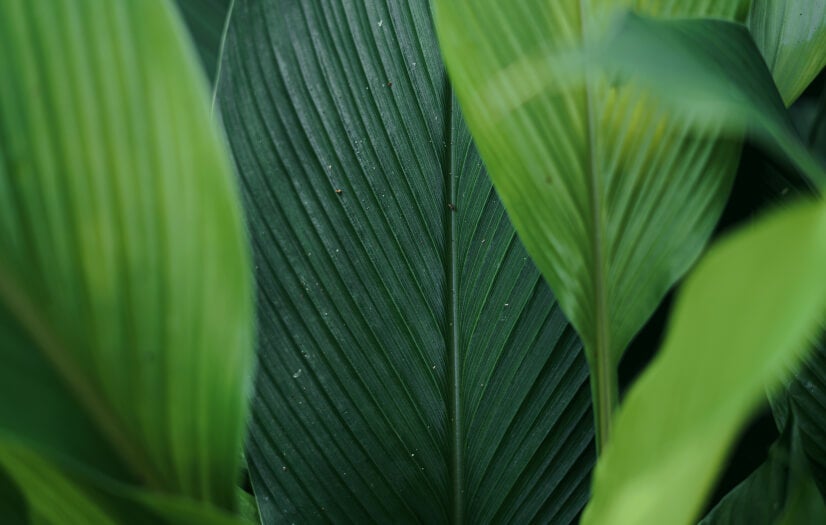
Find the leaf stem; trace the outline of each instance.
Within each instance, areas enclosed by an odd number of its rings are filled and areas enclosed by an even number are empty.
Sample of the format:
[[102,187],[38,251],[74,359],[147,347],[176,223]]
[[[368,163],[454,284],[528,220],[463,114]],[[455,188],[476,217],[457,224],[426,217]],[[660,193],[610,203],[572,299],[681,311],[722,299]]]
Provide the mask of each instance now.
[[[595,420],[596,446],[598,456],[610,439],[614,411],[618,404],[618,378],[611,345],[606,278],[604,265],[602,199],[598,174],[600,167],[597,161],[598,138],[595,111],[596,106],[592,89],[592,79],[588,78],[585,84],[585,105],[587,113],[587,135],[589,146],[587,164],[587,177],[591,215],[591,259],[594,282],[593,295],[594,302],[593,345],[586,343],[586,354],[588,358],[591,377],[592,401]],[[581,27],[583,39],[587,39],[586,8],[581,0],[579,7]]]
[[446,79],[445,90],[444,147],[443,166],[446,202],[443,211],[445,215],[446,255],[446,281],[448,324],[448,368],[451,385],[449,400],[449,417],[451,437],[449,470],[452,482],[451,503],[451,523],[464,524],[464,430],[461,398],[462,360],[458,319],[458,289],[457,228],[455,206],[457,199],[457,188],[454,180],[452,146],[454,104],[452,87]]
[[611,437],[613,414],[619,403],[618,375],[607,348],[600,348],[598,344],[595,353],[588,352],[591,356],[595,354],[596,358],[591,367],[591,386],[595,424],[597,456],[601,454]]

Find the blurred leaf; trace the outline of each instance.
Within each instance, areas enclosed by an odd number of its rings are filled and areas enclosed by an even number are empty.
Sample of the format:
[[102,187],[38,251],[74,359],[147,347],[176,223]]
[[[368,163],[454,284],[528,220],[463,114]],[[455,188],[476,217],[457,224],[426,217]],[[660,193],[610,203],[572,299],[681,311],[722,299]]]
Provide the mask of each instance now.
[[822,270],[826,262],[826,204],[806,201],[762,219],[714,246],[685,281],[673,313],[669,332],[658,356],[634,386],[617,415],[614,437],[594,472],[593,498],[584,514],[583,523],[689,523],[699,510],[726,454],[740,428],[759,403],[765,387],[777,386],[781,372],[804,355],[807,339],[817,327],[826,302],[826,278]]
[[208,79],[213,83],[219,70],[220,52],[224,34],[224,29],[233,4],[234,0],[175,0],[178,8],[192,36]]
[[0,468],[0,514],[5,525],[23,525],[29,522],[29,516],[28,507],[22,493],[17,485],[8,475],[4,469]]
[[[242,525],[241,521],[220,510],[203,503],[151,492],[104,478],[96,478],[72,475],[26,447],[9,441],[0,441],[0,465],[8,469],[12,476],[23,489],[31,511],[31,522],[59,525],[74,523],[80,525],[104,523],[146,525],[164,523],[179,525]],[[0,515],[6,524],[7,515]]]
[[729,18],[744,17],[749,1],[618,2],[610,1],[587,2],[531,0],[501,1],[437,0],[434,5],[442,50],[469,125],[495,185],[524,244],[556,295],[562,308],[583,339],[591,369],[600,443],[607,441],[611,412],[616,400],[616,368],[623,351],[671,287],[693,263],[707,241],[723,209],[739,158],[740,141],[718,141],[719,131],[714,125],[699,134],[682,120],[671,118],[650,95],[636,86],[619,86],[593,75],[584,86],[575,51],[604,38],[613,8],[628,6],[661,17],[715,16]]
[[826,65],[826,3],[822,0],[753,0],[748,22],[750,31],[757,45],[769,66],[785,103],[789,105],[795,100]]
[[258,270],[260,335],[260,372],[248,454],[251,475],[263,522],[315,521],[462,523],[575,521],[586,500],[593,453],[586,366],[578,340],[518,240],[490,184],[453,98],[438,50],[427,1],[327,0],[316,2],[237,1],[227,39],[218,99],[243,181]]
[[[252,363],[252,298],[248,251],[232,173],[220,133],[210,121],[207,90],[170,6],[164,2],[70,0],[54,3],[7,0],[0,3],[0,259],[0,324],[3,394],[0,398],[0,437],[26,445],[75,473],[105,476],[128,483],[137,479],[152,489],[232,509],[235,504],[235,479],[246,419]],[[16,462],[31,486],[19,483],[26,493],[42,487],[40,467],[27,459]],[[52,511],[33,507],[34,514]]]
[[743,26],[720,20],[690,20],[660,21],[627,13],[620,21],[611,37],[593,47],[595,52],[584,55],[592,60],[587,69],[611,73],[650,90],[670,112],[699,130],[709,126],[718,126],[727,134],[738,135],[748,131],[764,146],[781,155],[794,164],[811,180],[822,187],[826,184],[824,169],[802,142],[765,65],[747,30]]
[[[115,525],[123,522],[118,519],[117,511],[107,508],[102,502],[96,501],[84,487],[62,475],[45,461],[36,455],[19,448],[0,442],[0,463],[23,489],[31,509],[31,519],[33,523],[53,525],[76,524]],[[129,523],[148,523],[135,518]],[[125,519],[126,515],[121,514],[120,518]]]

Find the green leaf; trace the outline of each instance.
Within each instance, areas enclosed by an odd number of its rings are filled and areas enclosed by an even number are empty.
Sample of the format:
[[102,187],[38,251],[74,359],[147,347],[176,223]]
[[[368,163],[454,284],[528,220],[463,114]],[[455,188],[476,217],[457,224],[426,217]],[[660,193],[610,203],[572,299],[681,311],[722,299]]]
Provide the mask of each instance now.
[[626,78],[651,91],[670,112],[698,131],[716,126],[729,135],[741,135],[747,131],[764,146],[789,160],[813,182],[822,187],[826,186],[826,174],[823,167],[802,142],[765,65],[747,30],[741,25],[719,20],[691,20],[661,21],[626,13],[620,20],[615,31],[602,42],[593,46],[592,52],[579,56],[591,60],[586,69]]
[[454,100],[439,53],[427,1],[329,0],[315,2],[237,1],[226,44],[218,99],[242,179],[255,251],[259,287],[260,373],[247,457],[263,523],[316,521],[461,523],[494,522],[573,522],[586,501],[593,454],[586,365],[580,344],[521,245],[493,191]]
[[617,415],[614,436],[594,472],[593,497],[583,517],[583,524],[604,523],[688,523],[696,516],[737,433],[763,397],[764,389],[778,386],[782,372],[806,354],[807,340],[817,328],[826,302],[826,281],[822,270],[826,262],[826,203],[805,201],[758,221],[713,247],[686,280],[672,314],[671,325],[659,355],[633,387]]
[[220,62],[221,48],[228,16],[230,16],[234,0],[176,0],[177,6],[191,34],[201,60],[203,67],[208,79],[212,81],[216,78]]
[[779,443],[775,443],[769,451],[769,456],[764,463],[747,478],[725,496],[700,523],[700,525],[757,525],[761,524],[770,525],[774,524],[782,514],[785,507],[789,477],[789,449]]
[[22,493],[17,485],[1,467],[0,469],[0,514],[3,518],[4,523],[10,525],[23,525],[29,523],[29,512],[28,507]]
[[611,411],[617,400],[615,370],[625,347],[655,309],[669,288],[689,269],[705,245],[723,209],[739,158],[740,141],[719,141],[720,131],[713,127],[700,134],[683,119],[674,118],[639,86],[618,85],[593,76],[584,84],[575,51],[606,37],[608,7],[632,5],[649,14],[668,17],[714,16],[740,19],[748,9],[748,1],[704,2],[596,2],[525,0],[503,3],[498,1],[438,0],[434,3],[442,51],[469,124],[499,194],[524,244],[555,293],[563,309],[583,339],[591,369],[600,443],[607,441]]
[[[115,511],[106,507],[102,502],[94,499],[86,488],[61,474],[40,457],[17,447],[10,447],[4,443],[0,443],[0,463],[23,489],[31,509],[31,519],[33,523],[53,525],[79,525],[86,524],[115,525],[120,522]],[[133,514],[131,523],[141,523]],[[120,518],[125,519],[126,515],[121,513]]]
[[793,425],[786,427],[785,432],[769,451],[769,456],[763,464],[745,480],[736,487],[701,521],[700,525],[735,525],[739,524],[750,525],[812,524],[826,522],[826,507],[813,481],[802,449],[799,432]]
[[[68,472],[143,484],[150,489],[231,509],[235,506],[235,479],[247,415],[246,402],[252,374],[252,292],[248,249],[236,187],[222,137],[210,118],[207,86],[171,6],[164,2],[71,0],[54,4],[11,0],[0,2],[0,128],[0,326],[3,390],[0,405],[0,438],[31,449]],[[21,468],[37,468],[20,460]]]
[[[157,493],[125,485],[107,478],[74,475],[45,459],[34,451],[11,441],[0,440],[0,463],[23,489],[31,514],[31,522],[59,525],[74,523],[81,525],[103,523],[155,524],[164,523],[179,525],[241,525],[242,521],[212,506],[183,498]],[[2,514],[3,522],[7,523],[8,515]]]
[[826,3],[821,0],[753,0],[748,22],[751,34],[769,66],[785,103],[790,106],[826,65]]
[[785,413],[779,414],[784,422],[790,413],[794,415],[793,420],[800,433],[801,445],[809,461],[812,473],[822,494],[826,494],[826,439],[826,418],[824,412],[826,405],[826,345],[822,341],[816,345],[812,354],[803,364],[789,383],[784,393]]

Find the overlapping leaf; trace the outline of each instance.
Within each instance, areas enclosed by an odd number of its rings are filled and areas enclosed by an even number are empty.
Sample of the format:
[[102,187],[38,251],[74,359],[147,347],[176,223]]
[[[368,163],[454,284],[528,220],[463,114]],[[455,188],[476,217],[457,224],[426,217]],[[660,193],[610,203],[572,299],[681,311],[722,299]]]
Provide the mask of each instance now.
[[826,518],[826,506],[815,485],[808,467],[799,438],[799,434],[793,426],[789,426],[780,440],[771,447],[768,457],[763,464],[733,490],[701,521],[699,525],[762,525],[803,525],[823,522]]
[[562,307],[584,340],[593,376],[599,429],[607,434],[616,397],[615,370],[624,348],[656,307],[671,285],[689,268],[705,244],[723,208],[739,156],[739,142],[718,141],[720,130],[712,126],[700,133],[683,119],[672,118],[639,86],[622,86],[595,75],[584,84],[571,75],[579,70],[564,61],[566,54],[605,37],[614,8],[628,6],[661,17],[715,16],[741,19],[748,9],[749,1],[705,2],[598,2],[521,0],[512,2],[439,0],[434,3],[444,56],[469,123],[495,184],[523,242],[558,297]]
[[260,369],[248,457],[263,521],[444,522],[573,522],[586,499],[592,456],[592,427],[585,365],[578,340],[518,240],[491,186],[457,108],[438,52],[427,1],[237,1],[226,44],[218,97],[244,187],[259,276]]
[[138,483],[170,498],[181,497],[232,510],[235,504],[235,479],[246,418],[252,359],[252,300],[248,250],[231,171],[221,137],[209,118],[207,89],[171,7],[163,2],[74,0],[52,4],[11,0],[0,3],[0,336],[3,362],[0,404],[0,457],[35,507],[31,514],[59,524],[40,504],[76,494],[70,483],[42,479],[110,479],[114,483]]
[[826,281],[821,270],[826,262],[826,205],[822,202],[805,202],[754,224],[715,247],[701,261],[682,288],[666,341],[658,356],[631,390],[618,413],[614,437],[595,470],[594,493],[582,523],[688,523],[695,517],[738,430],[763,396],[764,388],[778,384],[781,372],[805,354],[807,340],[816,328],[826,302]]
[[176,0],[177,7],[185,21],[196,47],[206,74],[211,82],[215,79],[220,61],[220,54],[225,25],[232,6],[233,0]]
[[826,3],[821,0],[753,0],[748,22],[751,33],[768,64],[780,92],[788,106],[792,103],[826,65]]

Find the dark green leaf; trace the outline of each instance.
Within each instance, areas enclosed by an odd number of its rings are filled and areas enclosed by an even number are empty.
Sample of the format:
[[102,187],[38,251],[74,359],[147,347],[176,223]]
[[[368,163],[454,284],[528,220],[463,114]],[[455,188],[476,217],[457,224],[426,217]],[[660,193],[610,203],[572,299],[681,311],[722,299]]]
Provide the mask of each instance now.
[[493,191],[457,108],[440,57],[427,1],[329,0],[314,2],[238,0],[227,40],[218,97],[243,182],[259,272],[260,370],[248,458],[263,521],[444,522],[573,522],[585,502],[593,452],[586,365],[577,339],[521,245]]
[[790,452],[785,443],[775,443],[769,452],[769,456],[763,464],[735,488],[701,521],[700,525],[773,525],[785,510],[789,479]]
[[224,29],[234,0],[176,0],[178,8],[189,30],[195,44],[207,77],[211,82],[215,80],[220,61],[220,52],[224,34]]
[[814,484],[802,449],[799,431],[793,426],[788,426],[779,440],[773,445],[765,462],[745,480],[736,487],[704,518],[700,525],[771,525],[794,524],[805,525],[826,522],[826,507]]
[[816,347],[813,353],[796,374],[794,380],[789,382],[785,394],[786,410],[793,414],[795,423],[799,428],[801,441],[803,449],[810,462],[810,468],[821,492],[826,496],[826,345],[822,341]]
[[29,522],[29,514],[27,505],[22,493],[17,485],[1,467],[0,469],[0,515],[3,519],[3,523],[9,525],[23,525]]

